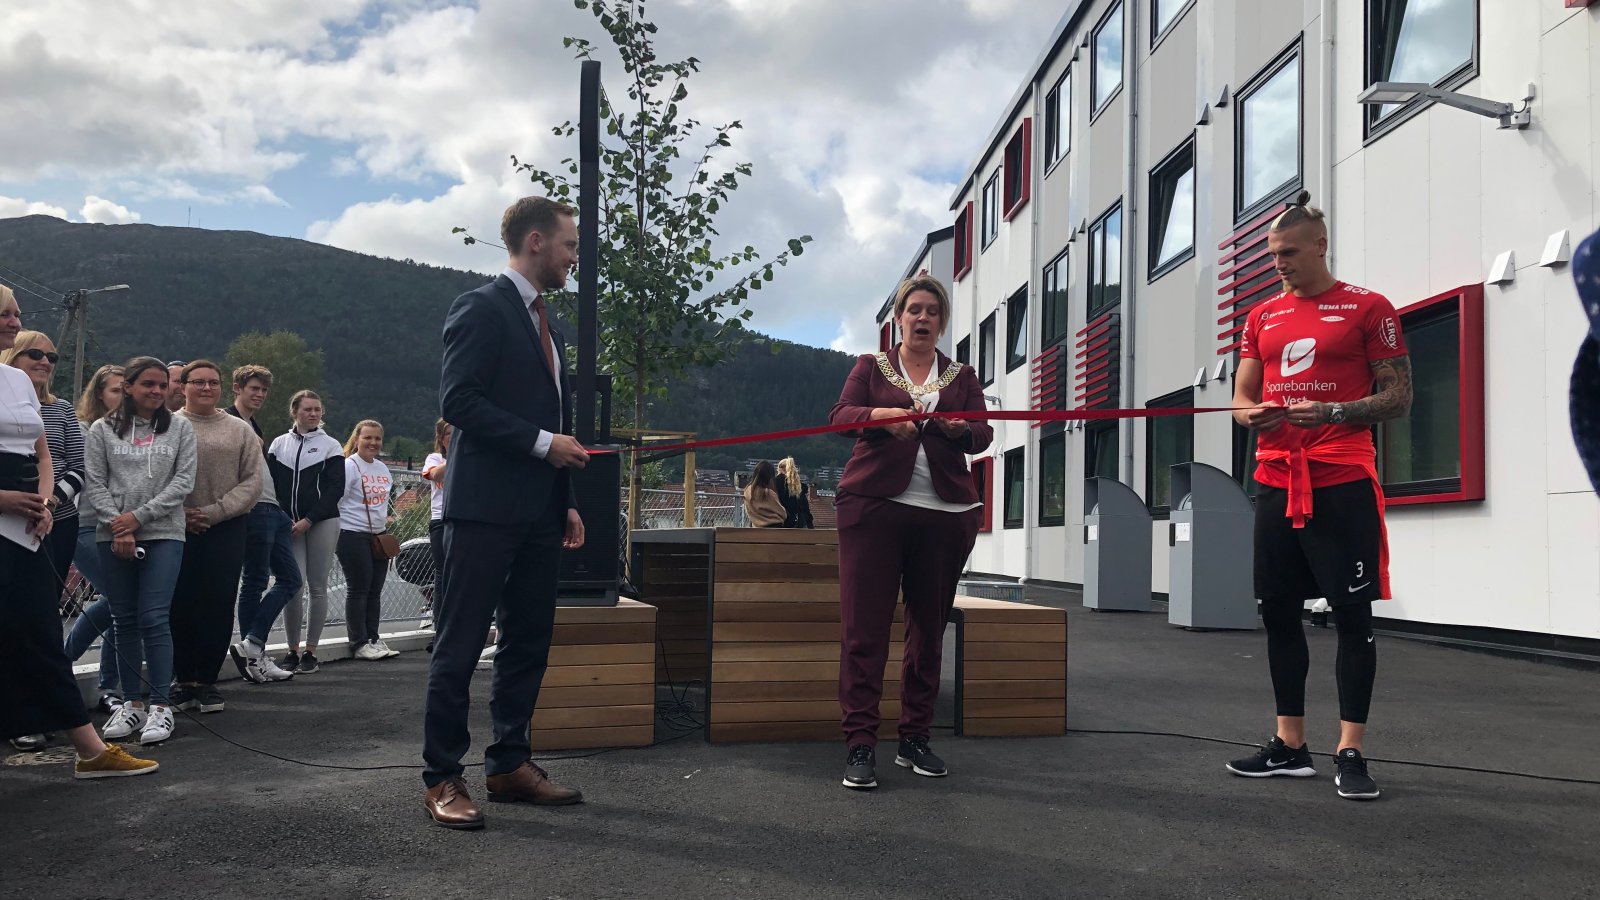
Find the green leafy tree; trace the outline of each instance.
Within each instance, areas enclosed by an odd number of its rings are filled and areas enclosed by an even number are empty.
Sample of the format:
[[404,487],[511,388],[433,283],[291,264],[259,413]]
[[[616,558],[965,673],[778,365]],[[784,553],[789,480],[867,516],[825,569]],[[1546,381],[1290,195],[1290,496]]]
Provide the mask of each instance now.
[[386,435],[384,454],[389,459],[405,462],[420,466],[429,451],[428,446],[413,438],[402,435]]
[[[745,178],[753,175],[750,163],[724,164],[718,153],[732,146],[732,134],[743,127],[739,120],[706,130],[680,106],[689,96],[688,78],[701,67],[696,57],[668,63],[657,59],[652,40],[659,27],[644,17],[644,0],[575,0],[575,6],[593,13],[622,62],[628,97],[624,104],[603,95],[600,112],[604,129],[600,152],[598,283],[599,366],[612,375],[619,397],[619,424],[646,428],[647,397],[665,397],[669,381],[692,367],[714,367],[727,360],[739,345],[752,310],[739,308],[813,239],[807,234],[788,240],[782,252],[766,261],[753,245],[727,251],[713,222]],[[578,194],[578,162],[570,157],[553,170],[512,158],[512,162],[549,196],[574,204]],[[562,42],[581,59],[593,59],[598,47],[584,38],[566,37]],[[568,293],[551,300],[569,320],[576,321],[575,297]],[[578,129],[569,121],[553,129],[558,137],[571,138]],[[638,484],[642,469],[635,459],[631,483]],[[695,148],[691,158],[684,157],[684,147]]]
[[[253,332],[240,335],[230,345],[225,357],[223,379],[231,382],[231,373],[237,367],[248,364],[265,366],[274,374],[270,396],[256,418],[268,439],[287,430],[290,423],[289,400],[298,390],[307,389],[317,391],[327,404],[328,396],[323,387],[323,354],[321,350],[310,350],[302,337],[295,332],[279,330],[268,334]],[[227,403],[234,402],[230,392]]]

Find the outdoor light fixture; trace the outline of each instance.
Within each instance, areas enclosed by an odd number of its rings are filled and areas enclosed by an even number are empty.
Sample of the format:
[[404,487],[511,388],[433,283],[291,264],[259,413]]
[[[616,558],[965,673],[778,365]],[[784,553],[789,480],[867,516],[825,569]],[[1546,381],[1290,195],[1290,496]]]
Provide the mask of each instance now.
[[1486,100],[1438,88],[1426,83],[1400,82],[1377,82],[1359,95],[1358,100],[1365,105],[1405,104],[1418,99],[1425,99],[1498,120],[1500,129],[1525,128],[1531,123],[1529,105],[1535,94],[1535,86],[1530,84],[1520,110],[1509,103]]

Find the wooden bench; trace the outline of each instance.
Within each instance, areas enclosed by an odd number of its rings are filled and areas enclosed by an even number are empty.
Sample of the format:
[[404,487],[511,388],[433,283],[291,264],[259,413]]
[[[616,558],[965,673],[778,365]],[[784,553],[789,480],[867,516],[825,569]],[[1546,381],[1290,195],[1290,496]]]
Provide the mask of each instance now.
[[983,736],[1061,735],[1066,729],[1067,648],[1066,614],[1064,610],[999,600],[957,596],[952,620],[956,626],[956,679],[955,690],[957,735]]
[[657,609],[644,603],[623,599],[614,607],[558,607],[548,666],[531,723],[531,745],[536,751],[594,747],[647,746],[654,740]]

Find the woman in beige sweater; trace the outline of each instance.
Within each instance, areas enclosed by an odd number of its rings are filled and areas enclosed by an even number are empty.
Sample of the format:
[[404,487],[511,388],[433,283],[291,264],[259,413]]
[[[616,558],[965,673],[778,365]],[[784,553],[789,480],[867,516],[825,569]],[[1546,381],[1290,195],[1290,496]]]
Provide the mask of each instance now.
[[234,604],[245,553],[246,517],[261,495],[260,441],[247,423],[220,410],[222,379],[217,365],[201,359],[184,366],[180,378],[186,404],[179,414],[192,424],[198,449],[194,490],[185,501],[187,541],[171,608],[175,690],[171,700],[180,709],[197,709],[207,713],[223,711],[224,702],[215,684],[232,637]]
[[744,491],[744,506],[751,527],[783,527],[787,515],[776,490],[775,468],[770,462],[763,460],[757,466],[751,481]]

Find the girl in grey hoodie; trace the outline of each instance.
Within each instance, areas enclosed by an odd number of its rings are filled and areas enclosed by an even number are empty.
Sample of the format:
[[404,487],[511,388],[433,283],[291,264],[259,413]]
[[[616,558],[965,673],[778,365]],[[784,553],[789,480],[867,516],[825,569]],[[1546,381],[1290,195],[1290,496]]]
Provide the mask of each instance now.
[[[111,603],[119,662],[119,678],[125,703],[111,716],[102,733],[107,740],[121,740],[138,733],[141,743],[156,743],[170,737],[175,723],[169,695],[173,672],[169,611],[184,549],[186,523],[183,502],[194,488],[197,456],[195,432],[189,421],[172,416],[165,406],[168,378],[165,365],[152,357],[139,357],[126,365],[123,405],[92,425],[85,439],[86,494],[97,520],[97,539],[104,584],[99,585]],[[141,664],[149,665],[148,689],[140,678]]]

